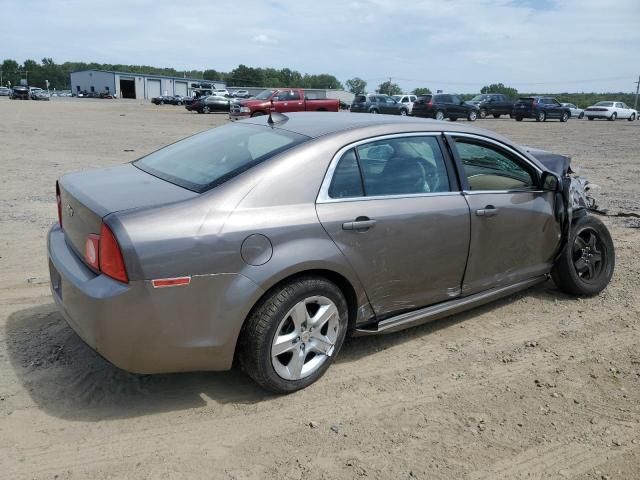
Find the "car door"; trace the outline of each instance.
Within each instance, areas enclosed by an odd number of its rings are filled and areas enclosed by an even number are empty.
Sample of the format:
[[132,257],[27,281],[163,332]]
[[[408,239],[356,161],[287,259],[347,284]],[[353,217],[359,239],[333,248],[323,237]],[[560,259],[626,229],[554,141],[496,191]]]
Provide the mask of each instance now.
[[624,103],[620,102],[616,102],[615,104],[617,108],[618,116],[618,118],[624,119],[628,119],[629,118],[631,113],[629,108]]
[[286,91],[280,91],[274,99],[273,105],[276,112],[283,113],[289,112],[304,111],[304,99],[302,99],[298,90],[288,90]]
[[390,114],[398,114],[399,112],[399,106],[397,101],[391,97],[382,97],[383,113]]
[[454,114],[451,115],[459,118],[467,116],[467,109],[463,105],[463,103],[459,96],[455,95],[451,95],[451,104],[450,111]]
[[548,114],[554,118],[561,118],[564,112],[564,108],[559,101],[558,101],[554,98],[552,98],[547,100],[547,104],[549,109],[548,111],[553,113]]
[[467,258],[470,231],[468,206],[457,185],[450,159],[443,154],[441,135],[432,133],[383,136],[344,147],[334,158],[322,186],[317,203],[317,212],[322,225],[357,273],[377,316],[382,317],[398,312],[422,307],[458,296]]
[[450,139],[461,177],[463,191],[470,208],[471,228],[470,252],[462,288],[463,295],[471,294],[495,287],[511,284],[549,272],[560,241],[561,231],[554,213],[555,193],[542,190],[539,185],[540,170],[525,157],[505,145],[472,134],[451,134]]

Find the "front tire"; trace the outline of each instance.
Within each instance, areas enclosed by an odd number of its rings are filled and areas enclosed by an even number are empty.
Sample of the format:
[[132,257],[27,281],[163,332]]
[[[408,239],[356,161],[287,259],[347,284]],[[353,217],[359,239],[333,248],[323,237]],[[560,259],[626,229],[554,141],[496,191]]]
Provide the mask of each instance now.
[[435,115],[435,119],[440,121],[444,120],[445,116],[444,112],[442,110],[438,110]]
[[611,116],[607,119],[610,121],[615,121],[617,118],[617,113],[615,112],[613,112]]
[[523,117],[517,116],[515,118],[516,121],[521,122],[523,119]]
[[259,303],[243,326],[239,342],[239,360],[244,371],[262,387],[276,393],[290,393],[311,385],[325,373],[338,353],[344,341],[348,324],[348,310],[347,303],[340,289],[333,283],[321,277],[310,276],[296,279],[275,288]]
[[477,115],[478,115],[476,111],[470,111],[467,117],[468,121],[474,121],[477,119]]
[[495,119],[499,119],[501,115],[499,114],[493,114],[493,116]]
[[593,121],[594,119],[594,117],[590,116],[589,116],[586,118],[590,121]]
[[561,115],[560,122],[567,122],[567,121],[569,118],[569,114],[565,112]]
[[205,105],[202,109],[202,112],[206,114],[210,113],[211,110],[209,106]]
[[578,119],[583,119],[584,117],[584,112],[581,112],[578,117]]
[[264,114],[263,112],[258,111],[256,112],[255,112],[250,116],[253,117],[263,116]]
[[485,119],[487,116],[487,110],[485,109],[480,109],[479,114],[479,118],[481,119]]
[[633,114],[629,117],[628,121],[635,121],[636,117],[636,114],[635,113],[631,113]]
[[546,114],[544,111],[540,111],[537,115],[536,117],[536,121],[538,122],[542,122],[546,121]]
[[408,111],[405,109],[401,109],[400,111],[400,115],[402,116],[406,116],[408,115]]
[[556,262],[552,271],[552,277],[557,287],[564,292],[576,295],[596,295],[606,288],[613,274],[615,263],[615,253],[613,241],[607,227],[598,219],[589,215],[584,215],[576,220],[572,226],[568,242]]
[[370,113],[373,114],[377,114],[379,113],[378,110],[374,109],[370,110]]

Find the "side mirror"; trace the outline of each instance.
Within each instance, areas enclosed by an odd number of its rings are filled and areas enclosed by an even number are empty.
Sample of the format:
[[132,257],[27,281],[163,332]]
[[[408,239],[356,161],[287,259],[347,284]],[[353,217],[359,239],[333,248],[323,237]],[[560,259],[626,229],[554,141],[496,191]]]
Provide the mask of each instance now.
[[543,172],[541,178],[541,183],[543,191],[551,191],[556,192],[560,191],[560,183],[556,175],[550,172]]

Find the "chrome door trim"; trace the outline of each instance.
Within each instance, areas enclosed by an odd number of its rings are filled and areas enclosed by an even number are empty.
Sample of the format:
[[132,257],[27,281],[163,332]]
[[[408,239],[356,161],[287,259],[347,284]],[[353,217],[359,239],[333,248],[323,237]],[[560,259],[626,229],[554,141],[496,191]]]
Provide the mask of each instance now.
[[[433,137],[438,138],[444,133],[439,131],[435,132],[412,132],[381,135],[353,142],[343,147],[334,155],[326,172],[319,192],[315,204],[334,203],[350,201],[377,200],[395,198],[410,198],[419,197],[438,196],[461,195],[461,191],[449,192],[437,192],[410,194],[352,197],[335,199],[330,197],[328,193],[331,182],[337,165],[344,154],[349,150],[357,147],[361,145],[387,139],[413,137]],[[445,152],[441,152],[443,159],[446,162]]]

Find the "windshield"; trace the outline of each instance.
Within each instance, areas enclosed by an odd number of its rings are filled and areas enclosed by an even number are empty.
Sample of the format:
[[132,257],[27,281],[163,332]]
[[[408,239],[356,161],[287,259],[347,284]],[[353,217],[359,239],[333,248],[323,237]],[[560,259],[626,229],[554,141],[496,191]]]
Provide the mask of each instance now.
[[489,99],[489,95],[483,94],[479,95],[474,96],[471,101],[482,101],[487,100]]
[[150,174],[190,190],[200,193],[219,185],[260,163],[284,151],[308,140],[310,137],[282,130],[253,125],[232,124],[212,129],[175,143],[135,161],[133,165]]
[[613,106],[613,102],[602,101],[597,103],[596,102],[595,106],[600,106],[611,107]]
[[265,90],[263,91],[254,98],[261,100],[265,100],[269,98],[277,90]]

